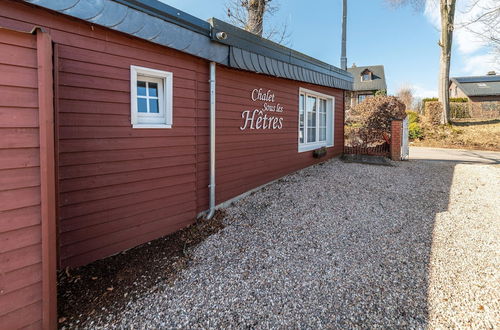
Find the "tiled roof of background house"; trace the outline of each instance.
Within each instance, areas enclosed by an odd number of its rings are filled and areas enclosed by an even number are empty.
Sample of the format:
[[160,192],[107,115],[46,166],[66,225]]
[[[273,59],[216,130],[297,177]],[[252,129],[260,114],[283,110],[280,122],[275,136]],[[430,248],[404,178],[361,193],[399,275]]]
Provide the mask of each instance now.
[[[387,90],[387,86],[385,77],[384,66],[382,65],[375,65],[371,66],[360,66],[348,68],[347,71],[353,75],[354,82],[353,83],[353,91],[364,91],[383,90]],[[361,81],[361,74],[367,69],[372,72],[372,80],[366,81]]]
[[452,81],[456,83],[459,88],[469,97],[478,96],[500,96],[500,75],[488,75],[484,76],[458,77],[451,78]]

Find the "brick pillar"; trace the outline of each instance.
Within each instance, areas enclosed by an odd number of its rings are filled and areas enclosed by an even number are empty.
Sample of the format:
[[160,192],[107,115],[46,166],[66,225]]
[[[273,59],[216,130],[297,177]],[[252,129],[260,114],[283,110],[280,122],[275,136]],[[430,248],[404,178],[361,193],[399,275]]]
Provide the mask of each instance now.
[[391,123],[391,142],[390,149],[391,159],[394,161],[400,161],[401,159],[402,125],[402,120],[393,120]]

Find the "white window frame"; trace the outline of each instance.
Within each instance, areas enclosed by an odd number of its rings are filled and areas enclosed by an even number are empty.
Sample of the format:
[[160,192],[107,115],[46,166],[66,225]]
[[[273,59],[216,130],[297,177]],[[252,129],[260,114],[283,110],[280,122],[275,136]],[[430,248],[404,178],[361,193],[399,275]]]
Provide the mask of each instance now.
[[[159,70],[136,66],[130,66],[131,100],[131,123],[133,128],[172,128],[173,108],[173,73]],[[142,113],[138,112],[137,101],[138,97],[137,92],[137,80],[158,83],[158,97],[159,113]]]
[[[323,147],[334,147],[334,133],[335,129],[334,125],[335,121],[335,97],[331,95],[326,94],[303,88],[299,88],[299,97],[298,126],[297,125],[298,132],[298,152],[304,152],[314,150]],[[307,97],[309,96],[316,97],[317,101],[316,120],[316,141],[307,143]],[[320,115],[319,117],[320,107],[320,99],[326,99],[326,141],[319,141]],[[305,100],[304,117],[304,143],[300,142],[300,95],[304,95]]]

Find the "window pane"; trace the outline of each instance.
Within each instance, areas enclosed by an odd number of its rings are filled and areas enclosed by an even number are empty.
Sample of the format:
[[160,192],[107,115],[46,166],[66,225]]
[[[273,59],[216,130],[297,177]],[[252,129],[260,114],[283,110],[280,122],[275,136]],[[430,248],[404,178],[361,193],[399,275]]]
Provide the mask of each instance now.
[[142,81],[137,81],[137,95],[144,96],[146,96],[146,82]]
[[307,124],[308,128],[315,127],[316,127],[316,113],[314,112],[308,112],[307,115]]
[[304,143],[304,127],[300,127],[299,130],[299,139],[300,143]]
[[308,128],[307,131],[308,136],[307,137],[307,142],[315,142],[316,140],[316,128]]
[[149,82],[148,84],[148,88],[149,96],[157,97],[158,95],[158,85],[157,83]]
[[143,98],[139,98],[137,99],[138,103],[138,112],[143,113],[147,113],[147,99]]
[[326,127],[320,127],[319,130],[319,140],[322,141],[326,141]]
[[305,103],[305,99],[304,95],[300,95],[299,102],[299,127],[303,127],[304,125],[304,113]]
[[326,112],[326,105],[327,101],[323,99],[321,99],[320,102],[320,112]]
[[319,121],[320,121],[319,125],[323,127],[326,126],[327,115],[326,112],[320,112],[320,114]]
[[310,112],[316,112],[316,99],[317,98],[308,96],[307,103],[307,111]]
[[149,111],[151,113],[159,113],[159,109],[158,100],[156,99],[149,99],[150,108]]

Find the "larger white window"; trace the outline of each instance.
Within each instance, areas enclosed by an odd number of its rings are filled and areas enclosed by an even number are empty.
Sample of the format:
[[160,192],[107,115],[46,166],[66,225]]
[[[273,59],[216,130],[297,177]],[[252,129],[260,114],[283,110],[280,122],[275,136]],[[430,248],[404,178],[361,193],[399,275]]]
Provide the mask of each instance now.
[[134,128],[172,128],[172,100],[173,74],[169,72],[135,66],[131,66],[131,123]]
[[325,146],[329,147],[334,145],[334,97],[324,94],[301,88],[299,92],[299,152],[317,149]]

